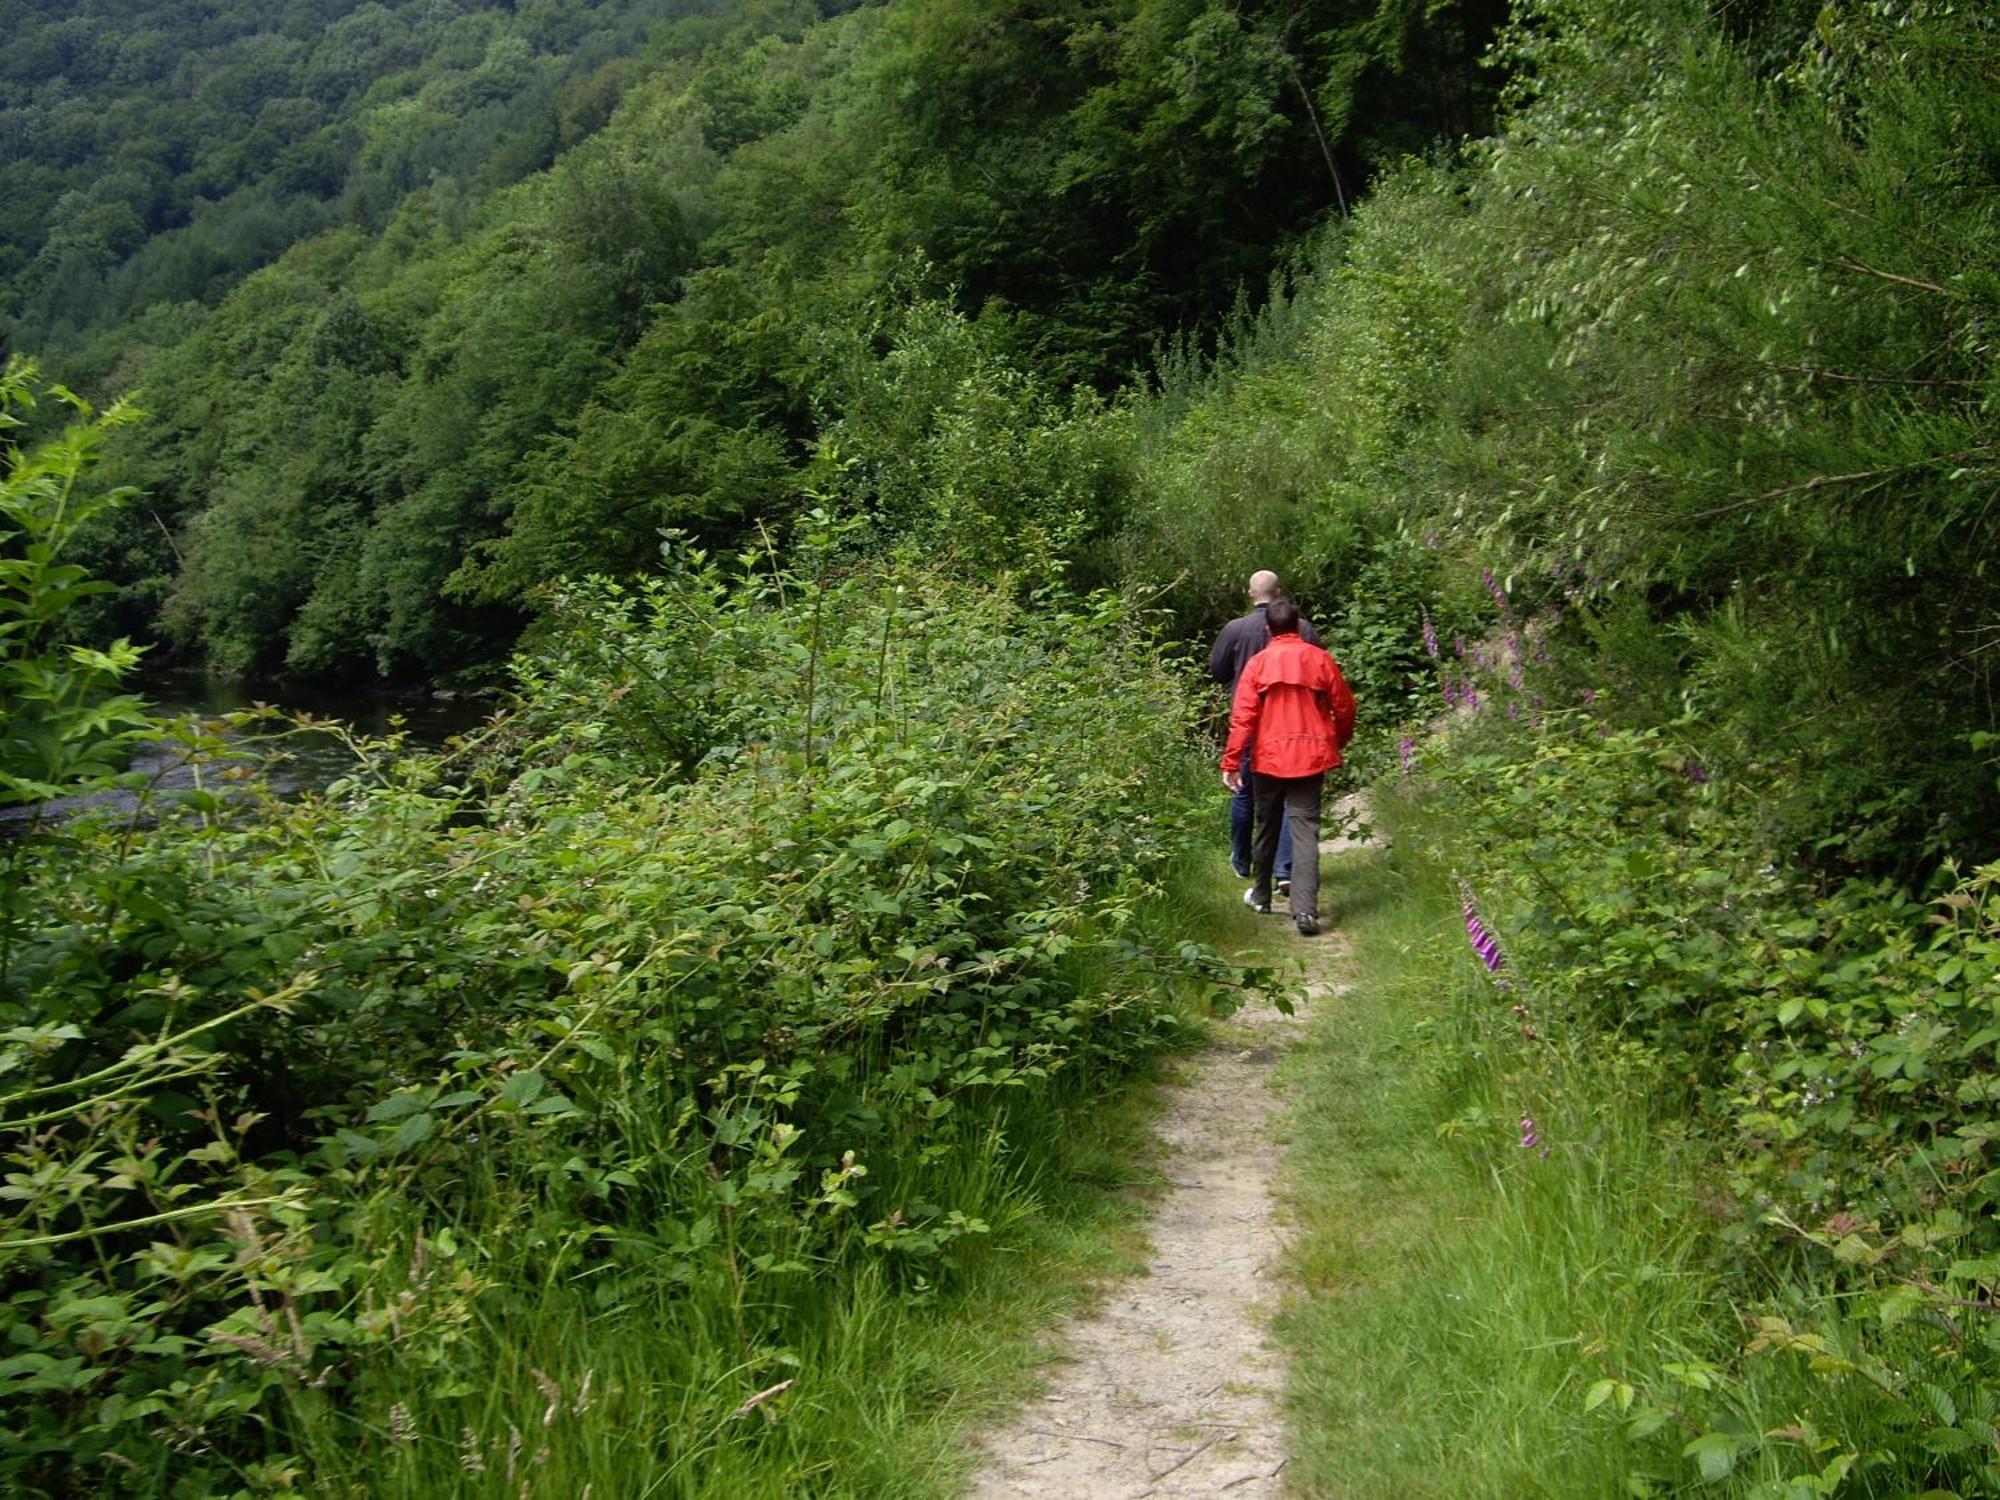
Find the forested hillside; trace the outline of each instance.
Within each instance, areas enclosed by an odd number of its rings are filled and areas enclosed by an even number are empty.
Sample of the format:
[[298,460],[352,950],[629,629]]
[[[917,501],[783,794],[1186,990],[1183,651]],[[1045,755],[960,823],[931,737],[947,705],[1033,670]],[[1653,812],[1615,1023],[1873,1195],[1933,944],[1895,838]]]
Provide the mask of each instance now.
[[[645,52],[602,55],[653,13],[478,12],[426,5],[402,26],[373,6],[299,41],[260,32],[234,43],[293,71],[238,91],[310,91],[354,33],[380,38],[367,92],[327,97],[313,147],[340,165],[309,194],[264,157],[242,157],[243,181],[183,171],[109,248],[31,229],[62,182],[95,175],[94,156],[43,145],[42,196],[22,196],[17,341],[86,391],[141,388],[155,423],[112,468],[150,497],[93,547],[125,592],[116,628],[160,632],[224,670],[407,676],[494,662],[554,572],[645,566],[665,525],[730,542],[793,514],[806,490],[986,565],[1023,541],[1042,563],[1108,533],[1126,481],[1100,442],[1055,452],[1033,437],[1125,384],[1164,341],[1209,338],[1239,297],[1255,303],[1301,233],[1351,199],[1380,164],[1486,124],[1496,78],[1476,62],[1503,10],[1498,4],[1226,7],[1186,0],[1095,6],[891,3],[828,19],[814,5],[768,1],[656,26]],[[212,307],[193,303],[277,252],[217,222],[238,202],[275,204],[292,247]],[[218,269],[195,285],[150,270],[213,239]],[[64,214],[96,225],[125,177],[100,177]],[[118,90],[110,74],[78,72],[80,102]],[[950,490],[953,514],[928,516],[919,494]],[[248,133],[216,121],[216,150]]]
[[0,137],[9,166],[0,197],[0,327],[13,348],[74,358],[78,375],[111,382],[139,318],[153,341],[180,336],[243,277],[301,240],[346,222],[380,229],[406,194],[421,186],[465,205],[531,173],[603,124],[656,24],[703,8],[691,3],[460,5],[453,3],[297,3],[278,8],[100,0],[62,6],[14,0],[0,10]]
[[[9,1318],[0,1476],[29,1493],[563,1493],[943,1495],[963,1468],[958,1382],[980,1399],[1065,1191],[1095,1197],[1109,1086],[1279,974],[1219,958],[1192,927],[1221,844],[1202,689],[1178,662],[1276,566],[1341,659],[1363,708],[1352,764],[1392,842],[1350,886],[1374,1032],[1317,1085],[1374,1115],[1302,1126],[1307,1175],[1393,1123],[1361,1244],[1310,1244],[1333,1208],[1303,1188],[1309,1263],[1385,1261],[1371,1286],[1306,1277],[1291,1317],[1298,1488],[1312,1494],[1954,1496],[2000,1494],[2000,1174],[2000,709],[2000,18],[1943,0],[1221,6],[1197,0],[899,0],[838,11],[772,1],[703,11],[364,9],[216,36],[217,59],[267,56],[317,109],[335,176],[294,194],[254,151],[212,181],[164,161],[159,203],[76,259],[55,224],[99,233],[97,145],[30,140],[34,193],[6,284],[44,365],[8,364],[0,802],[123,788],[141,811],[42,823],[0,847],[0,1068]],[[229,671],[496,681],[509,711],[438,757],[372,745],[325,795],[279,800],[198,728],[159,725],[126,690],[139,655],[121,632]],[[143,291],[236,195],[300,213],[180,291]],[[362,19],[406,48],[338,97],[310,85],[327,39]],[[136,741],[166,737],[204,769],[193,791],[157,793],[120,769]],[[83,117],[9,46],[10,121]],[[201,101],[200,68],[129,91],[96,62],[83,97]],[[32,14],[47,57],[124,32]],[[498,56],[532,82],[485,96],[472,80]],[[1444,1193],[1423,1231],[1398,1240],[1397,1208]]]

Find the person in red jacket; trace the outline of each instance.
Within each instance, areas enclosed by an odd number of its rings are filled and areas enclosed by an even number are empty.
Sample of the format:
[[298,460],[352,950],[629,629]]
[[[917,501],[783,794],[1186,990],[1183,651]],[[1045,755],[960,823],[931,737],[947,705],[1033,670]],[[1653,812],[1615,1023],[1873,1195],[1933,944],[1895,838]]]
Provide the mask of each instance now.
[[1354,699],[1335,660],[1322,648],[1300,638],[1297,606],[1281,598],[1267,607],[1270,643],[1244,666],[1233,698],[1229,738],[1221,759],[1222,781],[1233,793],[1241,786],[1245,749],[1255,744],[1251,756],[1256,801],[1252,847],[1253,883],[1244,900],[1258,912],[1269,912],[1281,807],[1289,826],[1294,852],[1288,909],[1301,936],[1317,934],[1318,834],[1324,772],[1341,765],[1341,751],[1352,737],[1356,711]]

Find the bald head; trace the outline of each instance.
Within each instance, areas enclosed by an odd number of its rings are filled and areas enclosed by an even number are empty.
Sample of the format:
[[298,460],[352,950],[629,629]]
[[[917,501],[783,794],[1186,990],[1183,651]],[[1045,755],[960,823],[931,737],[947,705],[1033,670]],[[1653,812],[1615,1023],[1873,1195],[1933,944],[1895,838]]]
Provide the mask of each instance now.
[[1281,592],[1278,576],[1271,570],[1260,570],[1252,574],[1248,583],[1248,593],[1253,604],[1267,604],[1277,599]]

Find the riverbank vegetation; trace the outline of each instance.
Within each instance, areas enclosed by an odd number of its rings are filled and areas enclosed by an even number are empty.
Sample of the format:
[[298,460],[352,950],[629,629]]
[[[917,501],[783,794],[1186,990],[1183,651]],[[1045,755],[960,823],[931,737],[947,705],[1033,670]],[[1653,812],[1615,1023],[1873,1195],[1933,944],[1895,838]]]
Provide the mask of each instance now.
[[[1189,700],[1137,615],[1112,595],[1037,610],[923,570],[888,570],[844,554],[837,525],[815,521],[791,564],[681,550],[644,586],[579,585],[521,667],[521,707],[442,756],[359,743],[354,774],[320,794],[280,802],[223,764],[209,785],[20,834],[12,843],[4,954],[9,1345],[0,1472],[25,1493],[481,1491],[789,1495],[838,1467],[849,1493],[921,1491],[963,1459],[880,1437],[949,1379],[975,1399],[1005,1343],[938,1333],[926,1308],[1001,1327],[1049,1294],[1007,1284],[1002,1268],[1077,1255],[1048,1206],[1089,1222],[1077,1187],[1123,1167],[1090,1138],[1109,1129],[1106,1085],[1227,1000],[1246,977],[1178,934],[1162,886],[1186,840]],[[60,672],[58,624],[81,579],[10,573],[12,671]],[[63,516],[77,449],[35,451],[8,480],[7,515],[53,553],[83,518]],[[84,747],[158,729],[124,703],[46,697],[44,738]],[[88,757],[53,768],[10,738],[10,801],[119,780]]]
[[[99,474],[153,497],[92,518],[75,543],[123,592],[86,602],[22,534],[9,681],[104,674],[20,719],[86,749],[137,726],[104,703],[131,652],[76,656],[46,621],[151,619],[222,664],[335,672],[463,669],[512,638],[520,709],[443,757],[363,755],[345,785],[293,804],[204,789],[143,835],[81,822],[13,863],[7,907],[14,1383],[22,1483],[146,1485],[192,1455],[254,1491],[364,1455],[372,1482],[513,1484],[538,1450],[611,1441],[575,1407],[622,1365],[588,1341],[656,1330],[679,1350],[616,1426],[652,1436],[568,1474],[866,1493],[832,1393],[854,1352],[995,1285],[1027,1203],[1063,1172],[1067,1113],[1248,980],[1187,940],[1173,872],[1217,840],[1193,692],[1161,638],[1198,638],[1231,611],[1251,567],[1277,565],[1346,665],[1365,709],[1356,760],[1393,842],[1353,915],[1380,1078],[1331,1058],[1306,1071],[1304,1202],[1295,1412],[1308,1492],[1965,1496],[1996,1492],[1996,756],[2000,27],[1976,7],[1534,3],[1519,6],[1459,103],[1380,99],[1413,69],[1458,78],[1500,18],[1472,9],[1118,7],[880,6],[668,33],[588,140],[454,220],[433,187],[289,250],[170,338],[129,346],[155,418],[121,431]],[[1403,1244],[1352,1263],[1356,1192],[1398,1196]],[[929,1409],[917,1354],[881,1371],[882,1411]],[[10,739],[20,801],[58,783]],[[1432,128],[1485,132],[1397,161],[1399,144]]]

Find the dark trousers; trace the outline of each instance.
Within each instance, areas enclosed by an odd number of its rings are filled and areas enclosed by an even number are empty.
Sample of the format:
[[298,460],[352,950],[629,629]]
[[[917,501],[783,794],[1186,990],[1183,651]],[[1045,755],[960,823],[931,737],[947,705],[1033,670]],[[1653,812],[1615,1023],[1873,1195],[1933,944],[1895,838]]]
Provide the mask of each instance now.
[[[1243,786],[1231,797],[1230,822],[1233,867],[1241,874],[1248,875],[1253,865],[1252,849],[1256,787],[1259,779],[1249,767],[1250,754],[1246,750],[1241,769]],[[1289,878],[1293,861],[1292,839],[1289,828],[1281,825],[1275,868],[1276,877],[1280,882]]]
[[1289,831],[1292,848],[1289,907],[1291,915],[1317,917],[1318,850],[1323,772],[1294,779],[1259,774],[1255,783],[1255,822],[1252,850],[1253,878],[1252,899],[1261,904],[1269,904],[1281,830]]

